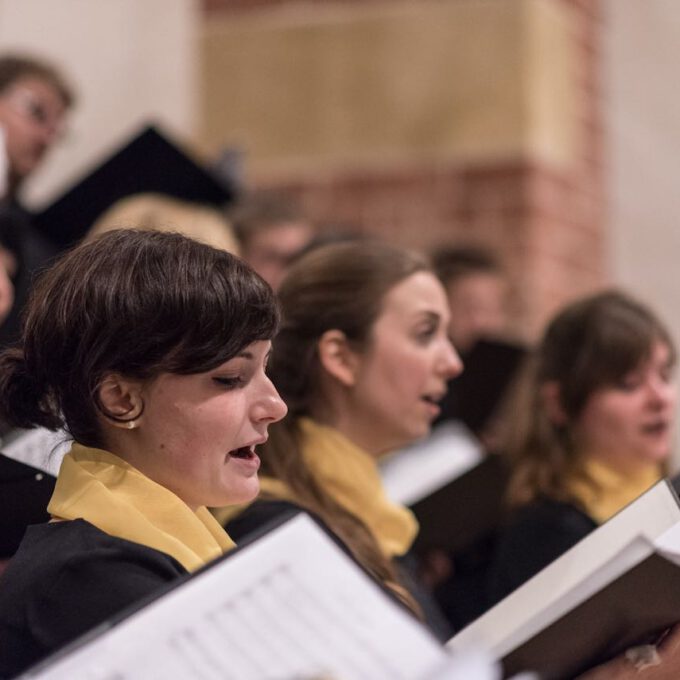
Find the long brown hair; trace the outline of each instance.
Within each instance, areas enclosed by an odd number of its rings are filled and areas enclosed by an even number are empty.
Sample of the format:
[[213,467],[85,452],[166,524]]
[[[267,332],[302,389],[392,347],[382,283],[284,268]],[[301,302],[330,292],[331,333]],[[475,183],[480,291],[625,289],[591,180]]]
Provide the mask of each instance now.
[[429,269],[426,261],[417,255],[381,244],[363,241],[325,246],[306,254],[291,268],[279,292],[283,324],[275,342],[270,364],[271,379],[289,408],[289,417],[269,428],[269,439],[263,450],[262,473],[281,480],[288,485],[301,505],[322,519],[345,544],[362,565],[415,612],[419,613],[419,608],[406,589],[401,586],[390,561],[382,552],[372,534],[363,522],[332,499],[318,483],[302,459],[299,419],[310,414],[312,405],[324,399],[319,382],[322,369],[317,352],[318,341],[327,330],[340,329],[356,348],[365,348],[370,341],[371,330],[380,313],[384,297],[394,286],[414,273]]
[[[567,306],[550,322],[540,343],[527,365],[513,398],[509,399],[504,421],[505,437],[501,447],[511,458],[513,469],[508,490],[508,502],[515,506],[523,505],[541,497],[573,502],[567,486],[568,480],[576,476],[594,484],[586,475],[576,448],[571,425],[579,416],[593,392],[603,387],[617,384],[651,355],[654,344],[659,341],[668,346],[671,353],[671,361],[675,361],[675,349],[669,332],[649,308],[622,292],[606,291],[577,301]],[[558,424],[548,415],[542,387],[551,382],[556,383],[559,394],[559,405],[565,416],[565,424]]]

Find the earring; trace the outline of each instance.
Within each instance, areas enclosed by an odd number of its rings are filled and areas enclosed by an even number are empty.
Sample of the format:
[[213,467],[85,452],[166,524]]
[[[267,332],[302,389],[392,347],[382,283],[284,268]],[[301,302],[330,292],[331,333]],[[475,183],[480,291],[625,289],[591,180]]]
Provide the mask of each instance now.
[[127,429],[135,429],[137,426],[137,422],[134,420],[130,420],[132,421],[128,421],[126,425]]

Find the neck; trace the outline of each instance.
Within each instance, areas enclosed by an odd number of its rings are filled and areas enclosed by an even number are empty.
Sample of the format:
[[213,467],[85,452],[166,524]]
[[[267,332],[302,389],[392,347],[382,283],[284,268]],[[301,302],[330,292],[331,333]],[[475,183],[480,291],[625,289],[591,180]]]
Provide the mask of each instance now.
[[318,410],[311,414],[311,418],[319,424],[335,429],[353,444],[375,458],[379,457],[389,451],[398,448],[399,444],[387,442],[384,437],[361,418],[352,417],[352,414],[345,412],[338,412],[332,413]]
[[630,459],[624,458],[619,454],[603,452],[590,452],[583,456],[583,461],[590,461],[603,466],[623,476],[634,476],[652,471],[661,471],[663,463],[636,459]]

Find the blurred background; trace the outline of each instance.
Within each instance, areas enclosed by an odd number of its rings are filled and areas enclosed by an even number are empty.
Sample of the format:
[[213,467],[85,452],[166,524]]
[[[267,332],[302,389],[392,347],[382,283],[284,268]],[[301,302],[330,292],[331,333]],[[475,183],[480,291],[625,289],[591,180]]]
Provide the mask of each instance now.
[[500,254],[512,282],[512,321],[517,337],[534,340],[547,316],[566,300],[609,284],[620,284],[653,305],[680,338],[680,287],[675,281],[680,252],[680,193],[674,185],[680,175],[680,97],[674,95],[676,57],[680,57],[680,10],[675,0],[103,0],[0,0],[0,48],[19,49],[47,58],[63,69],[79,94],[68,135],[31,180],[24,198],[36,209],[47,203],[148,121],[156,121],[210,165],[220,160],[234,180],[247,187],[275,189],[294,197],[313,220],[349,225],[404,245],[427,248],[443,242],[463,240],[489,246]]

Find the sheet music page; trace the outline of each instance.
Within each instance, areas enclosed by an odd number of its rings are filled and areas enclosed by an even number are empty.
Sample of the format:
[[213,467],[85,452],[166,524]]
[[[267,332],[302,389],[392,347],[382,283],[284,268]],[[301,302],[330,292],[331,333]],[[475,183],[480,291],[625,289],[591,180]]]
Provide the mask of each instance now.
[[64,455],[70,450],[71,442],[68,434],[62,430],[55,432],[42,428],[37,428],[28,430],[16,430],[3,437],[1,452],[8,457],[36,468],[55,476],[57,476]]
[[676,564],[680,565],[680,522],[669,529],[656,539],[653,543],[653,547],[663,556]]
[[76,678],[80,680],[183,679],[218,680],[272,680],[337,678],[344,680],[414,680],[435,676],[451,659],[436,640],[418,622],[382,592],[307,515],[299,515],[251,545],[196,577],[50,666],[29,676],[43,679]]
[[389,498],[395,502],[405,505],[410,505],[426,497],[481,462],[484,455],[482,447],[478,441],[462,423],[444,422],[435,428],[428,438],[402,449],[380,461],[380,473]]

